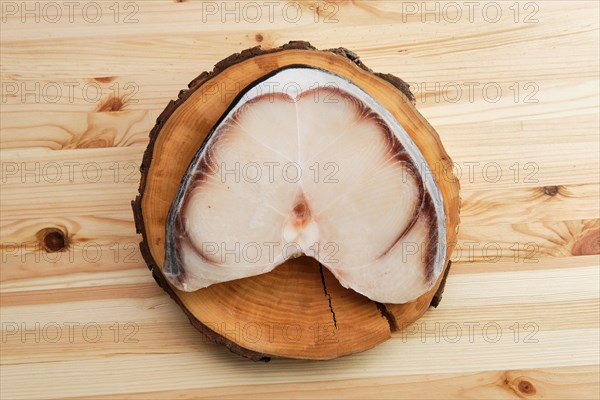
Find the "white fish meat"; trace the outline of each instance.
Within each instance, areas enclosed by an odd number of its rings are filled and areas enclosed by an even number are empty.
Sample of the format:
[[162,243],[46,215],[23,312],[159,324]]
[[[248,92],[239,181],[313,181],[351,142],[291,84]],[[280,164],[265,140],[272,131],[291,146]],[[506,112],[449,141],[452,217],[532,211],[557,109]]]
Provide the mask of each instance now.
[[180,290],[193,291],[218,283],[267,273],[290,258],[305,255],[313,257],[332,272],[344,287],[352,289],[374,301],[386,303],[403,303],[416,299],[432,287],[441,273],[446,254],[445,218],[441,193],[421,153],[406,132],[385,108],[354,84],[330,72],[308,67],[289,67],[281,70],[248,88],[213,130],[191,163],[169,214],[164,272],[171,283]]

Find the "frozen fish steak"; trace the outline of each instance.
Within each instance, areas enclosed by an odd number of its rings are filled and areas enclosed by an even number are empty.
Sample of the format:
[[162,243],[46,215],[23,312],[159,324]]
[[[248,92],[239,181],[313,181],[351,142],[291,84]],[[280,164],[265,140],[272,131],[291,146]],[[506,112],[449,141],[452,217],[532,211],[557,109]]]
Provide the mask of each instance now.
[[332,273],[342,285],[378,302],[399,304],[415,300],[433,287],[442,272],[447,255],[446,230],[447,223],[441,191],[422,153],[398,121],[376,100],[349,80],[325,70],[304,66],[291,66],[276,71],[247,87],[234,101],[228,111],[210,133],[190,164],[168,214],[163,272],[171,284],[183,291],[195,291],[215,284],[267,273],[291,258],[306,255],[315,259]]

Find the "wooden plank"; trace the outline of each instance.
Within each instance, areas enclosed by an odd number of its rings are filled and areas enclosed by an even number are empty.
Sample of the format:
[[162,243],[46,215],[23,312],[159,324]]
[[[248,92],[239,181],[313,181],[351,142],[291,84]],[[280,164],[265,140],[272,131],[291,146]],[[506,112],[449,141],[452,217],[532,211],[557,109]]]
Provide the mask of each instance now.
[[[3,366],[1,373],[4,382],[10,382],[11,386],[3,385],[3,397],[40,397],[51,398],[100,394],[133,393],[165,390],[165,387],[176,387],[180,390],[236,385],[252,385],[300,382],[326,381],[356,377],[369,378],[419,374],[454,373],[509,369],[534,369],[561,366],[594,365],[598,363],[598,343],[589,337],[599,333],[599,329],[579,329],[539,333],[539,343],[520,343],[516,346],[512,338],[506,335],[496,343],[460,341],[455,343],[421,343],[419,339],[410,345],[399,340],[390,340],[371,351],[339,359],[334,362],[317,364],[302,362],[277,360],[267,364],[250,363],[220,351],[216,345],[202,351],[166,354],[122,354],[106,358],[96,357],[80,361],[63,361],[39,363],[26,362],[21,364]],[[39,385],[31,385],[28,378],[32,373],[36,375]],[[199,375],[195,369],[199,365],[203,366],[203,373]],[[594,389],[594,385],[586,386],[586,394]],[[62,385],[61,381],[68,381],[69,385]],[[404,365],[411,365],[410,372]],[[565,341],[570,343],[567,348]]]
[[[2,290],[30,285],[37,286],[51,284],[52,280],[67,274],[82,274],[112,271],[116,272],[139,267],[145,265],[138,249],[139,238],[133,234],[133,223],[127,214],[120,218],[100,217],[82,217],[75,220],[64,219],[47,223],[42,219],[30,224],[15,224],[22,228],[3,239],[1,250],[3,268],[1,276]],[[457,265],[479,262],[491,270],[497,270],[498,264],[515,263],[524,268],[534,268],[552,257],[594,255],[598,253],[597,238],[600,226],[600,219],[565,221],[553,223],[471,225],[464,221],[457,242],[453,247],[452,261]],[[57,253],[48,252],[39,237],[39,232],[48,227],[57,228],[66,234],[68,247]],[[94,237],[86,236],[90,229],[97,232]]]
[[[234,398],[245,399],[274,399],[287,398],[294,399],[321,396],[333,399],[362,399],[374,396],[381,399],[414,398],[422,397],[425,392],[429,398],[465,398],[518,399],[527,396],[588,399],[596,399],[600,389],[596,377],[599,372],[597,365],[575,367],[549,368],[530,370],[489,371],[473,373],[400,376],[369,379],[359,379],[319,382],[264,385],[250,385],[140,393],[129,394],[123,398],[132,399],[146,399],[150,397],[158,399],[188,399],[200,397],[210,399]],[[111,398],[111,395],[92,397],[96,399]]]
[[[47,286],[38,285],[34,279],[21,287],[8,285],[1,293],[4,349],[2,356],[3,364],[20,364],[25,353],[29,360],[49,362],[69,360],[84,360],[96,354],[115,355],[121,352],[168,353],[181,346],[189,351],[200,351],[206,344],[170,299],[155,284],[143,266],[119,273],[96,273],[86,280],[81,280],[82,274],[71,274],[45,281]],[[596,256],[552,259],[532,270],[521,270],[516,263],[502,270],[490,272],[484,264],[468,265],[465,271],[450,274],[443,304],[438,309],[429,311],[422,319],[394,334],[394,339],[404,343],[454,342],[478,337],[483,340],[496,338],[496,327],[514,339],[518,331],[517,344],[529,337],[533,340],[541,332],[599,328],[597,293],[598,269]],[[135,342],[120,340],[114,324],[120,327],[130,326],[121,335],[135,331]],[[96,325],[103,334],[97,340],[107,345],[100,347],[93,341],[83,340],[96,335]],[[71,340],[68,323],[78,323],[73,329],[79,340]],[[183,338],[176,339],[177,345],[163,346],[174,337],[181,334]],[[231,331],[236,335],[236,327],[221,327]],[[513,291],[502,291],[509,284]],[[86,324],[90,324],[89,331],[83,332]],[[60,338],[53,340],[59,332]]]
[[[110,148],[61,151],[59,159],[54,152],[18,151],[5,152],[2,161],[2,185],[4,189],[0,195],[2,202],[2,220],[9,219],[35,218],[44,216],[71,214],[76,211],[81,214],[93,214],[125,210],[129,201],[135,196],[139,178],[138,168],[143,150],[139,147],[133,148]],[[548,213],[543,219],[550,219],[550,214],[556,216],[555,211],[560,210],[561,219],[574,219],[584,211],[587,218],[597,217],[592,206],[600,178],[594,168],[598,160],[577,167],[578,173],[575,178],[571,172],[573,165],[568,153],[560,154],[568,168],[558,172],[561,167],[556,162],[549,170],[543,170],[541,166],[527,165],[533,158],[499,159],[500,152],[485,158],[481,155],[471,159],[454,158],[462,172],[460,175],[463,199],[468,218],[473,212],[469,207],[477,207],[480,214],[483,207],[490,213],[479,216],[487,219],[491,213],[500,214],[496,209],[498,202],[515,209],[500,218],[512,218],[515,213],[523,215],[523,208],[509,200],[522,200],[532,204],[529,210],[534,217]],[[545,186],[566,186],[545,197],[541,195]],[[82,199],[75,204],[70,197],[75,191]],[[55,205],[52,209],[39,207],[40,201]],[[593,147],[590,143],[582,142],[579,146],[589,148]],[[498,200],[493,204],[488,203],[495,196]],[[549,155],[544,163],[553,161]],[[494,165],[485,163],[499,163]],[[588,149],[587,154],[592,155]]]

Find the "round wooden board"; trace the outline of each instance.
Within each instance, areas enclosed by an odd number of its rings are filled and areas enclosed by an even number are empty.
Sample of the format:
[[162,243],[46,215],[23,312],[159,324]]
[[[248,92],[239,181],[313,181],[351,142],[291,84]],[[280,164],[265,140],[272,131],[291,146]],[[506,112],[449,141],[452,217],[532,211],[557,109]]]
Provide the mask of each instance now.
[[[138,232],[143,235],[140,249],[156,280],[184,310],[194,326],[214,341],[225,344],[232,351],[255,360],[267,360],[274,356],[307,359],[330,359],[369,349],[391,337],[391,332],[417,320],[433,302],[439,302],[438,288],[442,290],[458,228],[460,202],[458,181],[452,173],[452,162],[444,150],[437,134],[415,108],[407,84],[394,76],[375,73],[362,64],[355,54],[345,49],[319,51],[306,42],[291,42],[279,48],[267,50],[257,47],[233,55],[218,63],[212,73],[205,72],[189,84],[189,90],[180,91],[178,101],[171,101],[157,120],[140,169],[142,173],[139,195],[132,203]],[[277,69],[296,64],[318,67],[335,73],[354,82],[387,109],[406,130],[425,158],[442,193],[446,217],[447,249],[446,269],[432,289],[413,302],[400,305],[376,303],[340,285],[330,272],[312,258],[302,257],[290,260],[267,274],[219,284],[194,292],[182,292],[171,286],[161,273],[165,252],[165,226],[169,210],[187,167],[206,137],[240,92],[251,83]]]

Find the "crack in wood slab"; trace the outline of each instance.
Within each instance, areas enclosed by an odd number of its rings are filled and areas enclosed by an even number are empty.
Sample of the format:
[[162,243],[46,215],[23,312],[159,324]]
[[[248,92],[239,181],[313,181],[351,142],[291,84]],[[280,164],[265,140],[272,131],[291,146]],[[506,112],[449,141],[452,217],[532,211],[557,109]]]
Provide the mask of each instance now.
[[377,308],[380,312],[382,317],[386,319],[389,326],[391,332],[395,332],[398,329],[396,320],[394,316],[387,308],[385,304],[378,302],[374,302]]
[[320,262],[319,265],[319,270],[323,287],[324,293],[328,300],[328,302],[329,308],[331,313],[334,326],[335,329],[337,329],[337,322],[335,312],[332,305],[332,302],[330,294],[328,292],[327,288],[324,273],[323,266]]

